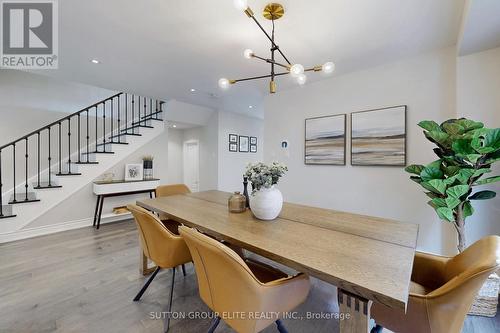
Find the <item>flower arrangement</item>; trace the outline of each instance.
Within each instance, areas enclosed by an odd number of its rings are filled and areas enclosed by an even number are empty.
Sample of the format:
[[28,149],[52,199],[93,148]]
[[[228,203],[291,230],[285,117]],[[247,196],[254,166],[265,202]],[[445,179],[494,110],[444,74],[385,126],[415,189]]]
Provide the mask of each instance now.
[[277,184],[279,180],[288,170],[287,166],[281,163],[277,162],[272,162],[271,164],[267,164],[260,162],[256,163],[252,163],[248,164],[244,176],[248,177],[248,179],[252,184],[252,194],[264,188],[268,189]]

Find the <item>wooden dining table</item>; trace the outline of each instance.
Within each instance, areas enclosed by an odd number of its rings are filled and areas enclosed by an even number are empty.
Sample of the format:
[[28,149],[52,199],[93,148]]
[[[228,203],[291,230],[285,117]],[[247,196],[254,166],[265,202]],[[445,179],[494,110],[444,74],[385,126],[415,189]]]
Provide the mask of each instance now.
[[374,301],[393,308],[406,309],[409,292],[409,287],[418,233],[418,225],[380,218],[284,202],[283,208],[278,218],[272,221],[264,221],[256,219],[249,210],[242,213],[229,213],[227,203],[230,193],[218,191],[207,191],[203,192],[141,200],[136,203],[148,210],[167,215],[171,219],[194,228],[215,238],[226,241],[289,267],[337,286],[339,309],[345,319],[340,320],[340,332],[369,332],[370,308]]

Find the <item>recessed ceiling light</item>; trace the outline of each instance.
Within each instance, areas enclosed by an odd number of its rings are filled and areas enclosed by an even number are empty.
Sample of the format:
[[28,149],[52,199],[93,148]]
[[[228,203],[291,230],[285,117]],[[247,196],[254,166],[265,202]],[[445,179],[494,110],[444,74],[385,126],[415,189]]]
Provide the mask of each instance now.
[[95,64],[99,64],[100,62],[100,61],[96,59],[92,59],[91,62]]
[[196,89],[192,88],[189,90],[192,92],[196,92]]
[[174,125],[171,126],[174,128],[176,128],[178,126],[174,124]]
[[252,109],[254,107],[251,105],[249,105],[249,109]]

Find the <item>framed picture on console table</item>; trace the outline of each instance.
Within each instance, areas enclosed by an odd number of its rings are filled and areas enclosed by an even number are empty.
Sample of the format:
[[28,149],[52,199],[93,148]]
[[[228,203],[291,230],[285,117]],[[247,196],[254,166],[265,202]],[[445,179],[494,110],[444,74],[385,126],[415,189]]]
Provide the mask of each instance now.
[[345,165],[346,140],[345,136],[346,130],[346,113],[339,115],[327,116],[305,119],[305,152],[304,163],[308,165]]
[[392,107],[356,112],[351,114],[351,164],[359,166],[406,166],[406,105],[401,105]]
[[132,181],[143,180],[143,164],[126,164],[125,169],[125,180],[128,181]]

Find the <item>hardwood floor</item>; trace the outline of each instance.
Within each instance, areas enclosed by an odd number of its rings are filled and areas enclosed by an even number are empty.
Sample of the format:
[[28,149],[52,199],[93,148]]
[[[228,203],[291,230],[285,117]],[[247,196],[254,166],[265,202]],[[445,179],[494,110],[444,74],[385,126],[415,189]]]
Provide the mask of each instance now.
[[[138,271],[139,254],[137,233],[133,221],[102,225],[98,232],[91,227],[0,245],[0,333],[59,332],[100,332],[163,332],[162,312],[166,311],[168,300],[171,271],[161,271],[139,302],[131,302],[145,281]],[[198,297],[197,285],[193,267],[189,263],[186,278],[178,269],[175,282],[173,312],[193,315],[197,310],[208,316],[209,310]],[[307,312],[320,314],[338,311],[335,287],[312,278],[313,284],[308,300],[297,309],[299,316],[305,316]],[[338,332],[338,321],[326,319],[288,319],[283,321],[290,332]],[[463,332],[472,333],[500,332],[500,314],[494,318],[468,317]],[[204,332],[209,328],[210,319],[200,318],[173,318],[170,332]],[[216,332],[234,332],[222,322]],[[278,331],[272,326],[263,331],[267,333]]]

